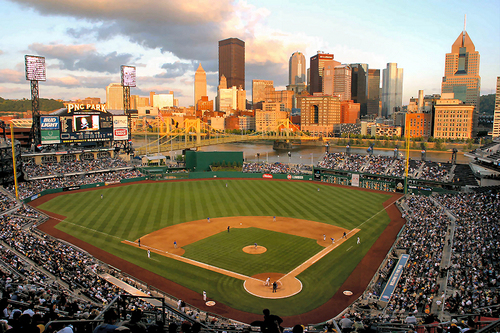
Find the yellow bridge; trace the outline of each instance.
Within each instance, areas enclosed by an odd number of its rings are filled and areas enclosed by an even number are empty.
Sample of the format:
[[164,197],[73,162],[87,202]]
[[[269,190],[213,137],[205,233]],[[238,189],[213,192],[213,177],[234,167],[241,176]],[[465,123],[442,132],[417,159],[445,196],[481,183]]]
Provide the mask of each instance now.
[[[135,155],[146,155],[149,153],[162,153],[176,150],[189,149],[218,144],[247,141],[268,140],[288,142],[292,140],[309,141],[317,141],[323,139],[318,136],[311,136],[299,130],[297,126],[291,123],[289,119],[285,119],[279,120],[277,125],[264,132],[248,134],[233,134],[211,128],[210,126],[199,119],[186,119],[182,125],[173,126],[168,122],[166,123],[158,121],[153,128],[152,124],[143,125],[143,130],[141,131],[135,125],[134,135],[139,135],[143,134],[148,136],[157,135],[157,139],[149,142],[143,146],[135,148]],[[147,131],[148,128],[157,131]]]

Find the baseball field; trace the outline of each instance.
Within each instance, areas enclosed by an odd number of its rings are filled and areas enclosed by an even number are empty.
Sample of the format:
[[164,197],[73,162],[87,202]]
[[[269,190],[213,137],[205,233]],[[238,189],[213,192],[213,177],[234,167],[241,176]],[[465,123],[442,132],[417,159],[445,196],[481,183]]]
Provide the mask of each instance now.
[[[113,186],[44,197],[34,204],[51,215],[53,219],[40,228],[59,237],[64,238],[87,250],[97,257],[198,307],[241,320],[259,318],[263,308],[269,308],[280,316],[304,320],[323,317],[307,315],[317,312],[343,291],[348,281],[369,279],[380,262],[363,264],[369,251],[385,253],[391,240],[381,241],[381,236],[388,225],[400,216],[391,217],[388,210],[397,196],[387,193],[305,182],[221,179],[194,181],[144,182],[121,186]],[[205,306],[201,295],[204,289],[216,305],[209,308]],[[279,284],[276,293],[272,293],[272,286],[264,286],[267,276]],[[325,321],[336,313],[323,313]],[[361,288],[353,291],[355,296],[359,295]],[[363,270],[364,264],[372,268]],[[346,299],[347,304],[355,299]]]

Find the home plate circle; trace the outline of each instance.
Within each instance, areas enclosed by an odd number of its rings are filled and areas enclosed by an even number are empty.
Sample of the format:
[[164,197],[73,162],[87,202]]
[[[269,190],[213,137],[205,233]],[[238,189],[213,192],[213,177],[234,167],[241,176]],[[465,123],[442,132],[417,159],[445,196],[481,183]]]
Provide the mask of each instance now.
[[217,303],[214,301],[208,301],[204,304],[206,304],[206,306],[213,306]]
[[346,291],[343,291],[343,294],[347,296],[349,296],[353,295],[353,292],[348,290],[344,290]]

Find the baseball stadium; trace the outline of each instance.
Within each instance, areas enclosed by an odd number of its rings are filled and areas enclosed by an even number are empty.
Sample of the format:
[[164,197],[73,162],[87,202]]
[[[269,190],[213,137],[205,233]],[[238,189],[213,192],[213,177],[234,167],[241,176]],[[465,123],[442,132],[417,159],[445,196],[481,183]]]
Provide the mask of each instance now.
[[[185,160],[149,166],[148,159],[130,159],[124,145],[58,149],[39,148],[37,152],[28,152],[15,142],[10,147],[5,140],[1,148],[2,155],[1,222],[2,226],[0,272],[4,290],[3,308],[12,312],[34,310],[53,332],[69,324],[79,332],[91,331],[102,323],[109,323],[111,310],[125,321],[140,312],[142,324],[150,331],[162,332],[187,325],[209,332],[236,332],[263,331],[263,308],[281,318],[277,325],[290,332],[295,325],[301,325],[309,331],[428,331],[434,333],[451,325],[480,330],[498,320],[498,228],[500,195],[497,186],[481,186],[481,176],[474,172],[474,164],[442,163],[380,155],[328,151],[313,165],[245,161],[242,152],[202,152],[188,149],[182,152]],[[97,109],[86,114],[52,115],[41,123],[69,121],[63,117],[98,122],[98,117],[115,117]],[[500,151],[500,143],[494,142],[468,153],[474,160],[474,155]],[[222,164],[234,167],[239,171],[213,171],[212,167]],[[74,138],[61,132],[58,136],[68,145]],[[126,133],[126,116],[122,121],[120,131]]]

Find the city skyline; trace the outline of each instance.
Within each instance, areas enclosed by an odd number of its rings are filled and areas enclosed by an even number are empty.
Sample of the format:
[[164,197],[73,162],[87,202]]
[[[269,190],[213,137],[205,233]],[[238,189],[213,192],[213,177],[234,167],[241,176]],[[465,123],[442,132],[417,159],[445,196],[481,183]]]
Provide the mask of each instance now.
[[[310,67],[309,59],[319,50],[336,55],[335,59],[343,64],[356,63],[367,63],[370,69],[384,69],[389,62],[394,62],[405,71],[403,98],[403,106],[422,89],[427,94],[440,93],[446,53],[463,28],[464,14],[467,14],[467,31],[481,56],[481,95],[495,93],[496,78],[500,73],[500,2],[490,1],[452,3],[448,1],[436,3],[420,1],[409,6],[391,0],[382,5],[371,2],[357,1],[340,8],[330,8],[320,1],[312,5],[293,1],[284,6],[282,2],[246,1],[221,1],[215,4],[208,1],[186,2],[172,0],[160,3],[117,1],[108,0],[106,6],[100,5],[100,1],[75,2],[22,0],[0,0],[0,6],[9,13],[0,29],[3,37],[0,43],[0,97],[12,99],[30,98],[29,82],[25,80],[24,54],[46,56],[48,81],[40,83],[40,97],[66,100],[89,97],[100,97],[104,103],[107,84],[119,81],[120,65],[132,65],[137,67],[137,88],[131,88],[131,94],[148,97],[150,90],[161,94],[173,90],[181,106],[193,105],[194,74],[200,61],[207,74],[209,99],[214,99],[217,88],[217,52],[219,40],[234,37],[246,42],[246,84],[248,91],[252,80],[273,80],[277,90],[283,90],[288,83],[288,69],[290,56],[298,50],[306,56],[306,68]],[[401,17],[401,20],[386,20],[383,15]],[[318,29],[317,24],[322,21],[327,22]],[[334,21],[327,17],[338,17]]]

